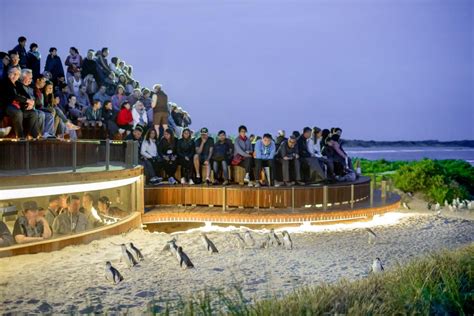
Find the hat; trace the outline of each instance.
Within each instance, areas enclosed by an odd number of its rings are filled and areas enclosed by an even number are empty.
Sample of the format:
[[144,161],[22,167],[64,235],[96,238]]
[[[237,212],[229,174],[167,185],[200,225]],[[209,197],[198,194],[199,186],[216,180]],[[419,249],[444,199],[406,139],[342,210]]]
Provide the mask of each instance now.
[[34,201],[28,201],[23,203],[23,208],[25,211],[28,210],[37,210],[38,208],[37,203]]
[[137,130],[143,133],[144,130],[142,126],[138,124],[137,124],[134,129],[135,130]]
[[202,127],[204,128],[201,128],[200,133],[203,134],[208,134],[208,129],[206,127]]

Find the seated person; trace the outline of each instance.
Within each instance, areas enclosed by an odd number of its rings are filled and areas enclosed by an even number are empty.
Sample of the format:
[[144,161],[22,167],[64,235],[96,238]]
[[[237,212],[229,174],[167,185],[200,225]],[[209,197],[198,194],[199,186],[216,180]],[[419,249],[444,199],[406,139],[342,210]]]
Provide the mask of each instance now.
[[28,201],[23,204],[23,215],[18,217],[14,225],[13,234],[16,243],[20,244],[43,240],[51,237],[52,233],[48,223],[45,218],[38,215],[38,207],[36,201]]
[[84,193],[83,197],[82,198],[82,207],[83,213],[86,217],[87,223],[88,223],[87,228],[87,230],[102,226],[103,224],[101,217],[99,216],[98,212],[94,207],[94,200],[93,196],[89,193]]
[[170,184],[176,184],[175,175],[177,167],[176,141],[173,133],[171,129],[169,128],[164,130],[163,136],[159,142],[157,148],[159,158],[160,168],[164,170]]
[[319,161],[316,157],[312,157],[310,152],[308,150],[307,144],[307,140],[311,137],[312,129],[308,127],[305,127],[302,134],[297,138],[297,141],[300,159],[301,164],[309,170],[310,175],[308,180],[313,181],[326,180],[326,176],[321,166]]
[[234,146],[234,155],[233,159],[231,163],[234,167],[238,165],[245,168],[246,173],[244,179],[244,183],[246,183],[250,186],[252,186],[250,179],[253,163],[254,165],[253,150],[252,145],[250,139],[246,136],[247,132],[246,126],[242,125],[238,128],[239,136],[235,139]]
[[106,130],[107,130],[107,134],[109,139],[113,139],[114,137],[118,132],[119,128],[116,122],[118,112],[113,109],[112,103],[110,100],[106,100],[104,104],[101,118]]
[[89,125],[94,126],[102,126],[102,114],[101,103],[98,99],[93,101],[93,106],[86,109],[85,114],[86,119],[84,123],[85,126]]
[[228,141],[225,131],[221,130],[218,134],[218,138],[214,146],[212,160],[213,160],[214,180],[214,184],[219,184],[218,177],[219,173],[219,169],[221,169],[223,174],[223,181],[224,179],[223,185],[228,185],[229,181],[228,163],[232,156],[232,145]]
[[182,134],[182,138],[178,140],[177,145],[177,151],[178,161],[181,166],[181,173],[182,177],[181,180],[181,184],[189,183],[190,185],[194,185],[193,178],[193,161],[195,153],[196,148],[195,143],[191,136],[191,132],[189,128],[185,128]]
[[[119,128],[119,131],[122,134],[125,130],[128,136],[133,129],[133,117],[132,115],[130,103],[128,101],[124,101],[121,106],[121,108],[117,116],[117,124]],[[121,128],[122,131],[120,131]]]
[[14,131],[17,138],[25,138],[29,134],[34,138],[38,137],[39,132],[38,119],[37,115],[34,109],[34,99],[30,97],[27,97],[21,94],[19,87],[22,84],[18,81],[20,77],[20,71],[17,67],[13,67],[8,70],[8,75],[0,84],[0,103],[5,112],[11,119]]
[[79,122],[83,122],[86,118],[83,114],[82,110],[76,101],[76,96],[72,94],[68,96],[67,113],[68,116],[72,123],[73,122],[76,126]]
[[14,240],[13,237],[8,228],[4,222],[0,220],[0,248],[3,247],[7,247],[14,244]]
[[48,208],[45,213],[45,218],[48,223],[49,226],[52,227],[54,220],[59,214],[61,209],[60,204],[60,197],[56,195],[55,196],[51,196],[49,197],[49,201]]
[[133,127],[134,127],[138,124],[142,126],[148,126],[148,119],[146,111],[144,104],[140,101],[138,101],[134,103],[132,111],[133,123]]
[[325,152],[327,154],[329,169],[334,170],[334,173],[338,175],[344,175],[347,170],[352,170],[352,163],[350,159],[346,153],[341,149],[339,142],[340,138],[340,134],[334,134],[327,137],[326,141],[326,145]]
[[260,187],[261,183],[258,179],[262,171],[262,167],[269,168],[269,172],[266,171],[265,174],[268,181],[268,185],[272,186],[274,179],[274,158],[276,153],[275,150],[275,144],[270,134],[267,133],[263,135],[263,138],[258,140],[255,145],[255,154],[256,176],[256,187]]
[[91,105],[88,93],[87,92],[87,86],[83,84],[80,87],[79,92],[76,96],[77,99],[77,103],[82,111],[84,111],[91,106]]
[[159,180],[162,181],[155,175],[160,174],[160,170],[158,150],[156,139],[157,135],[156,130],[151,128],[147,132],[143,141],[140,149],[141,163],[144,167],[147,180],[150,184],[153,184]]
[[275,142],[277,152],[279,147],[283,142],[288,140],[285,136],[285,131],[283,130],[279,130],[278,133],[278,135]]
[[[304,182],[301,182],[300,164],[298,151],[297,139],[292,134],[288,140],[283,141],[280,145],[277,152],[276,156],[278,160],[281,165],[284,185],[288,186],[294,184],[290,180],[290,164],[294,172],[294,176],[296,181],[298,185],[304,185]],[[281,184],[279,183],[274,186],[278,186]]]
[[111,207],[111,202],[110,200],[107,196],[103,196],[98,199],[98,207],[99,215],[104,223],[109,224],[114,223],[125,217],[129,215],[124,211],[123,211],[116,207]]
[[209,137],[207,128],[203,127],[200,131],[200,136],[195,142],[196,147],[195,151],[194,160],[194,166],[196,174],[196,183],[198,184],[202,183],[201,174],[201,165],[204,165],[206,170],[206,184],[210,185],[211,183],[210,179],[211,165],[211,159],[213,154],[213,150],[214,142],[213,138]]
[[307,147],[308,151],[312,157],[316,157],[321,165],[319,166],[325,167],[327,171],[326,175],[328,179],[333,180],[334,178],[333,166],[329,162],[326,156],[323,155],[321,149],[322,144],[321,141],[323,137],[323,132],[319,127],[314,127],[312,133],[312,137],[307,139]]
[[79,211],[80,207],[80,199],[77,195],[72,195],[67,198],[67,209],[62,213],[56,217],[53,223],[53,231],[55,235],[65,235],[79,233],[83,232],[87,230],[88,223],[85,215]]
[[111,99],[111,97],[106,93],[106,89],[105,85],[101,85],[98,91],[93,95],[93,99],[94,101],[97,100],[101,102],[101,104],[105,104],[106,101],[110,101]]

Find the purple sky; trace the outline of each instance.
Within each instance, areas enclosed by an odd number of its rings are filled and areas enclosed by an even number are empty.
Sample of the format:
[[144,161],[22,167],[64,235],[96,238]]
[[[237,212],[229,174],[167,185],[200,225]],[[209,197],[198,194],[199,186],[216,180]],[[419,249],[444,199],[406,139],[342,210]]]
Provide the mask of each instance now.
[[289,133],[306,125],[324,127],[339,126],[343,128],[345,138],[375,140],[474,139],[474,0],[431,1],[427,0],[365,0],[289,1],[267,0],[229,1],[225,0],[165,1],[140,0],[128,1],[0,0],[0,50],[12,49],[19,35],[26,35],[29,44],[33,41],[39,44],[44,64],[49,46],[56,46],[64,62],[69,46],[76,46],[84,57],[87,48],[110,47],[111,56],[118,56],[134,66],[135,77],[145,86],[162,83],[171,100],[186,108],[192,114],[194,130],[206,125],[213,133],[222,128],[235,135],[238,124],[245,123],[253,133],[274,132],[283,127]]

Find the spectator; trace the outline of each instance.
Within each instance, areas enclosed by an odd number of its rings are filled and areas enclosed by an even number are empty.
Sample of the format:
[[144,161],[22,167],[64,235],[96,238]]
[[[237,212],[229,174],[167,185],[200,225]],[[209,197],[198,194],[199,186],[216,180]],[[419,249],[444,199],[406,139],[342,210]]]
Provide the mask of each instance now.
[[16,243],[20,244],[32,242],[39,241],[50,238],[52,234],[48,223],[44,217],[38,216],[38,207],[36,201],[28,201],[23,204],[23,215],[18,217],[14,225],[13,234]]
[[322,157],[321,150],[321,145],[322,131],[319,127],[314,127],[312,133],[312,137],[308,138],[307,141],[307,146],[308,150],[312,157],[316,157],[320,158]]
[[69,88],[67,84],[62,83],[58,86],[57,87],[57,94],[60,100],[60,101],[58,105],[65,114],[67,112],[67,108],[69,96]]
[[47,58],[44,70],[50,72],[52,76],[52,79],[53,83],[58,84],[64,81],[64,71],[60,57],[57,54],[57,50],[55,47],[51,47],[49,51],[49,54]]
[[177,183],[175,179],[175,174],[177,167],[176,142],[174,135],[171,129],[166,129],[161,140],[159,142],[157,148],[160,159],[160,168],[164,170],[169,183],[173,185]]
[[214,145],[213,150],[212,158],[213,162],[214,178],[214,184],[219,184],[218,180],[219,170],[221,168],[223,175],[223,185],[228,185],[229,181],[228,163],[232,156],[232,144],[228,142],[225,131],[222,130],[218,132],[218,139]]
[[127,132],[127,136],[133,129],[133,118],[132,113],[130,108],[130,104],[128,101],[124,101],[121,106],[121,108],[117,116],[117,124],[119,128]]
[[98,100],[94,100],[93,105],[92,107],[88,107],[85,112],[85,116],[86,118],[85,123],[86,127],[87,125],[96,126],[102,126],[102,115],[101,102]]
[[19,64],[19,57],[18,52],[14,51],[9,51],[8,53],[9,59],[9,63],[6,67],[3,74],[3,78],[7,78],[8,76],[8,71],[13,68],[16,68],[21,71],[21,68]]
[[346,153],[342,150],[340,144],[339,145],[340,135],[337,133],[328,137],[326,141],[327,146],[326,150],[328,161],[329,166],[331,166],[327,168],[334,170],[334,174],[335,173],[339,175],[343,175],[347,170],[352,170],[352,163],[350,159]]
[[70,55],[66,58],[65,64],[67,67],[67,75],[68,77],[73,76],[73,74],[77,72],[81,73],[82,69],[81,69],[83,61],[82,57],[79,53],[78,49],[74,47],[71,47],[69,51]]
[[119,111],[120,111],[122,103],[128,99],[124,93],[125,91],[123,86],[122,85],[118,85],[116,89],[116,93],[111,99],[114,110]]
[[108,77],[111,72],[111,71],[108,65],[107,58],[107,57],[109,53],[108,48],[104,47],[98,53],[96,62],[98,67],[97,68],[99,76],[101,80],[100,82],[106,78]]
[[156,84],[153,86],[154,94],[152,100],[151,106],[153,109],[153,123],[159,139],[160,133],[160,126],[164,129],[168,129],[168,98],[162,89],[162,87],[160,84]]
[[83,197],[82,198],[82,202],[83,212],[86,218],[87,222],[87,230],[88,230],[102,226],[103,224],[102,220],[98,213],[98,212],[94,207],[94,200],[93,196],[89,193],[84,193]]
[[36,43],[32,43],[26,57],[26,68],[31,69],[33,73],[33,78],[35,79],[39,77],[40,73],[40,69],[41,55],[39,51],[38,50],[38,46]]
[[76,96],[71,94],[68,98],[68,102],[67,109],[68,116],[72,122],[76,125],[80,122],[84,121],[85,119],[82,110],[76,101]]
[[71,75],[68,79],[69,94],[79,95],[81,85],[83,84],[83,81],[81,77],[81,73],[78,71],[76,71],[72,77]]
[[96,82],[95,78],[91,75],[87,75],[84,79],[83,77],[83,82],[82,84],[86,86],[86,91],[89,96],[91,96],[95,94],[98,90],[97,82]]
[[138,124],[142,126],[147,126],[148,124],[148,120],[146,111],[144,106],[142,102],[141,101],[137,101],[134,105],[132,111],[133,123],[133,127],[134,127]]
[[[140,100],[144,105],[146,109],[147,110],[151,109],[151,103],[152,101],[150,95],[151,95],[151,91],[147,88],[143,88],[141,91],[141,95]],[[151,121],[153,120],[148,120]]]
[[81,111],[85,112],[85,110],[91,106],[91,105],[88,93],[87,92],[87,87],[83,84],[82,84],[79,89],[79,93],[76,96],[76,101],[79,106],[81,110]]
[[188,112],[183,110],[182,112],[183,116],[183,117],[182,127],[188,127],[190,126],[192,122],[191,118],[188,113]]
[[109,139],[113,139],[114,137],[118,132],[119,127],[118,126],[116,122],[118,112],[113,109],[111,101],[108,100],[104,102],[104,103],[102,115],[102,121],[107,131],[108,137]]
[[48,209],[47,209],[45,214],[45,218],[48,223],[48,225],[52,228],[53,223],[55,218],[59,215],[60,209],[60,197],[57,195],[53,195],[55,196],[50,196],[49,199]]
[[53,222],[53,231],[55,235],[65,235],[83,232],[87,230],[88,223],[86,217],[83,213],[79,212],[80,206],[80,199],[77,195],[72,195],[67,198],[67,209],[55,218]]
[[196,175],[196,183],[202,183],[201,174],[201,166],[205,166],[206,172],[206,184],[209,185],[211,184],[210,178],[211,166],[211,160],[213,153],[214,142],[213,138],[209,137],[207,128],[203,127],[200,131],[201,137],[195,141],[196,148],[196,152],[194,158],[194,164]]
[[316,178],[312,175],[315,174],[321,179],[325,181],[326,177],[317,158],[311,156],[311,154],[308,150],[307,144],[307,140],[311,137],[312,131],[310,127],[305,127],[302,133],[297,140],[300,159],[302,166],[309,170],[310,178]]
[[[280,146],[277,152],[277,156],[281,165],[284,185],[288,186],[294,184],[290,180],[290,164],[292,168],[296,182],[300,185],[305,185],[301,180],[300,165],[298,149],[297,140],[292,134],[288,140],[283,141]],[[281,184],[277,184],[274,186],[278,186]]]
[[275,142],[276,149],[278,152],[278,149],[281,144],[282,143],[288,139],[285,136],[285,131],[283,130],[279,130],[277,134],[279,134],[278,135]]
[[53,135],[56,135],[58,130],[62,139],[68,130],[72,140],[73,139],[77,139],[75,132],[79,127],[71,123],[67,118],[63,111],[59,106],[60,99],[58,95],[53,95],[53,86],[52,82],[48,80],[45,87],[44,91],[45,105],[44,107],[45,111],[49,111],[54,117]]
[[[139,164],[144,167],[144,171],[146,178],[147,183],[152,184],[157,184],[161,182],[162,178],[156,176],[153,165],[144,157],[140,154]],[[144,143],[142,138],[143,132],[143,126],[137,125],[134,129],[132,133],[125,138],[126,142],[130,140],[138,142],[138,152],[140,153],[142,152],[141,148]],[[151,133],[149,137],[152,137]]]
[[149,129],[145,136],[145,140],[142,143],[141,147],[140,152],[143,162],[144,168],[149,170],[145,173],[148,173],[147,178],[152,182],[158,180],[156,176],[160,172],[159,167],[159,160],[158,149],[156,141],[156,131],[153,129]]
[[115,207],[111,207],[111,203],[110,199],[106,196],[103,196],[98,199],[98,207],[99,215],[104,223],[109,224],[117,222],[120,218],[126,217],[128,214],[125,212]]
[[97,63],[94,59],[94,50],[90,49],[89,49],[87,53],[87,58],[83,61],[81,70],[81,74],[84,79],[87,75],[92,75],[96,81],[100,84],[104,84],[103,83],[100,79],[97,69]]
[[0,220],[0,248],[10,246],[14,244],[14,240],[13,237],[8,228],[4,222]]
[[[0,103],[5,107],[6,105],[6,114],[11,118],[14,131],[17,138],[25,138],[28,131],[34,139],[38,136],[38,118],[36,113],[34,110],[34,99],[21,93],[22,88],[19,88],[21,83],[16,84],[20,76],[20,70],[15,67],[8,70],[8,77],[1,82],[0,87]],[[25,134],[24,125],[27,129]]]
[[256,176],[256,187],[260,187],[261,184],[259,180],[260,175],[262,168],[269,168],[269,172],[265,171],[266,176],[268,180],[268,185],[271,186],[274,182],[274,159],[276,152],[276,147],[271,135],[269,134],[264,134],[262,139],[258,140],[255,145],[255,154]]
[[127,98],[130,103],[134,105],[136,102],[140,100],[141,96],[141,90],[139,89],[133,89],[132,94],[130,94]]
[[[42,90],[46,88],[47,81],[42,75],[38,75],[40,76],[35,80],[34,90],[35,102],[35,110],[37,111],[38,117],[42,117],[41,121],[43,121],[43,126],[39,126],[44,139],[45,138],[53,138],[55,134],[54,131],[54,118],[55,114],[54,112],[54,108],[48,107],[45,103],[45,97]],[[52,96],[53,88],[52,82],[48,81],[49,83],[47,87],[48,91],[48,95]]]
[[105,104],[105,102],[111,100],[111,98],[110,96],[106,94],[106,89],[105,85],[101,85],[98,91],[94,94],[93,99],[93,100],[97,100],[101,102],[101,104]]
[[181,166],[181,173],[182,177],[181,180],[181,184],[189,183],[190,185],[194,185],[193,178],[193,161],[195,153],[196,148],[194,140],[192,139],[190,130],[187,128],[185,128],[182,133],[182,138],[177,141],[177,151],[178,161]]
[[8,70],[10,62],[10,58],[8,54],[4,52],[0,52],[0,60],[1,58],[2,62],[0,62],[0,79],[7,78]]
[[252,167],[254,163],[252,146],[250,140],[246,135],[247,134],[247,130],[246,126],[242,125],[238,128],[239,136],[235,139],[234,146],[234,157],[232,161],[232,165],[236,166],[238,165],[245,168],[246,173],[244,179],[244,183],[246,183],[250,186],[252,186],[250,179],[250,174],[252,170]]
[[13,51],[17,52],[19,56],[19,64],[21,68],[27,68],[27,55],[26,48],[25,48],[27,40],[26,37],[22,36],[21,35],[18,39],[18,45],[13,48]]

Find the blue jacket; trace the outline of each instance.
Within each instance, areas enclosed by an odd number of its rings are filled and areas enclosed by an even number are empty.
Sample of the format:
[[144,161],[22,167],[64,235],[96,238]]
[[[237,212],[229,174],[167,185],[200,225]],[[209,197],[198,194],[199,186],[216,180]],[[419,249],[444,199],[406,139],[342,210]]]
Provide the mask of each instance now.
[[272,140],[269,146],[264,146],[264,145],[261,139],[256,142],[255,147],[256,159],[269,160],[274,159],[276,148],[274,141]]

